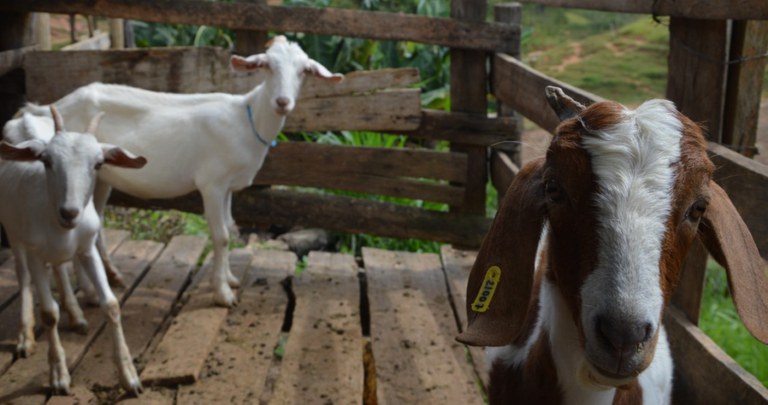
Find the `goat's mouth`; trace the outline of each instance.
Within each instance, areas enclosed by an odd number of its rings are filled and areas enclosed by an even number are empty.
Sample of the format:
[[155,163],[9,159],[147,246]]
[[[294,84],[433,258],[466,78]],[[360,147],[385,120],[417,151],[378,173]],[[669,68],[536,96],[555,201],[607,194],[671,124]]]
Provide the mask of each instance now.
[[274,111],[279,116],[285,116],[289,114],[292,110],[293,109],[282,107],[276,107]]
[[628,374],[619,374],[607,371],[596,366],[586,359],[581,366],[579,373],[579,377],[584,385],[597,390],[604,390],[612,388],[618,388],[628,384],[635,380],[642,370],[635,370]]
[[59,222],[60,226],[68,230],[74,229],[76,227],[77,223],[77,219],[73,219],[71,220],[59,217]]

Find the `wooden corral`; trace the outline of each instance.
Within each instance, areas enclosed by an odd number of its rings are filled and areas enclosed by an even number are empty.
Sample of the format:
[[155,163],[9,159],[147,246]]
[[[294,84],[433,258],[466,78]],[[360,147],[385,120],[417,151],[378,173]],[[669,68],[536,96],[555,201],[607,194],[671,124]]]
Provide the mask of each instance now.
[[[331,9],[274,6],[259,2],[72,0],[0,2],[0,123],[9,117],[23,100],[48,103],[84,84],[100,81],[171,92],[243,92],[255,86],[259,77],[229,72],[225,50],[206,48],[43,51],[31,32],[35,13],[75,13],[123,19],[228,27],[241,33],[238,51],[259,49],[265,31],[310,33],[434,44],[451,48],[451,112],[421,109],[415,69],[394,69],[350,73],[341,85],[333,87],[309,80],[284,131],[368,130],[450,142],[450,150],[360,148],[285,141],[272,149],[253,186],[235,195],[233,213],[240,226],[269,225],[316,227],[345,232],[435,240],[463,247],[478,247],[491,221],[485,212],[487,178],[502,194],[521,165],[517,141],[523,116],[552,133],[558,121],[544,100],[544,86],[556,84],[585,104],[600,98],[548,77],[520,62],[520,5],[496,5],[494,23],[486,22],[486,1],[451,0],[451,18]],[[165,246],[155,242],[124,240],[126,235],[113,232],[115,254],[131,285],[121,293],[127,339],[149,390],[139,401],[165,403],[207,403],[225,401],[244,403],[482,403],[482,351],[458,345],[452,338],[465,325],[464,289],[474,253],[445,246],[441,255],[364,250],[361,258],[318,252],[309,253],[303,275],[290,279],[299,260],[290,252],[260,249],[257,242],[232,254],[233,266],[245,279],[238,308],[229,310],[211,307],[204,265],[199,266],[205,239],[179,236]],[[763,0],[733,1],[665,0],[618,2],[606,0],[533,0],[541,4],[670,16],[670,51],[667,95],[681,111],[708,127],[710,155],[718,168],[716,177],[746,221],[764,258],[768,258],[768,218],[763,207],[768,198],[768,168],[742,155],[752,156],[762,74],[768,45],[765,34],[768,6]],[[697,329],[703,284],[705,251],[694,248],[666,321],[676,363],[675,396],[676,403],[768,403],[768,391]],[[65,347],[74,371],[75,398],[52,398],[49,402],[112,401],[119,395],[97,311],[88,310],[92,330],[86,337],[64,333]],[[14,361],[10,343],[0,350],[0,401],[46,402],[45,351],[41,346],[32,359]],[[12,266],[6,260],[0,270],[0,341],[13,342],[18,305]],[[442,211],[304,191],[308,188],[345,190],[364,194],[445,203],[450,209]],[[128,206],[201,212],[202,204],[197,194],[169,201],[143,201],[116,192],[110,203]],[[500,106],[497,114],[488,113],[488,88]]]

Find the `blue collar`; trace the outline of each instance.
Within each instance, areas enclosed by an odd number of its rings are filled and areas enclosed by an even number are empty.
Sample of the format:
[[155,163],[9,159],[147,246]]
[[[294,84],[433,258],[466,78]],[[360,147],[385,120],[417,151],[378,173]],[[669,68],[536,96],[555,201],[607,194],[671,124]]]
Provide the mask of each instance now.
[[[262,137],[256,129],[255,126],[253,119],[253,114],[252,109],[250,105],[246,103],[246,110],[250,126],[252,130],[252,131],[258,140],[265,146],[270,147],[270,143],[269,143],[264,139]],[[275,143],[273,140],[272,145],[273,147]]]

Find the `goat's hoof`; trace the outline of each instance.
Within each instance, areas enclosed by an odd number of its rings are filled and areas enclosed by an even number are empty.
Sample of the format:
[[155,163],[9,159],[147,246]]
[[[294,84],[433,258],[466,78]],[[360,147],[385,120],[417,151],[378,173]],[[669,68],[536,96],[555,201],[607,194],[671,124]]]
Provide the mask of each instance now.
[[120,378],[121,385],[126,392],[130,395],[137,397],[143,392],[143,387],[134,366],[130,364]]
[[89,330],[89,325],[86,319],[81,319],[74,322],[71,322],[69,326],[70,330],[71,330],[80,335],[87,335],[87,334]]
[[124,279],[121,273],[115,269],[107,271],[108,282],[111,287],[122,288],[126,286]]
[[30,356],[34,351],[36,343],[33,339],[23,339],[17,344],[16,349],[16,354],[18,358],[26,358]]
[[225,288],[227,289],[217,291],[214,295],[214,300],[215,304],[222,307],[226,307],[231,308],[237,306],[237,300],[235,296],[230,288]]
[[227,281],[228,285],[232,288],[239,288],[241,285],[240,280],[232,274],[228,274],[227,277]]
[[70,386],[70,376],[65,363],[64,365],[58,366],[52,366],[51,373],[51,387],[54,395],[71,395]]

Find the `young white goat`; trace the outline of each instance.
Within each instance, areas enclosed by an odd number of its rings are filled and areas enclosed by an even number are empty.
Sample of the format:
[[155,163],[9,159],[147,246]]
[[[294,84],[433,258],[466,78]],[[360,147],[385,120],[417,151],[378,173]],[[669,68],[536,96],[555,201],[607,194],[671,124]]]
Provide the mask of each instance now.
[[[305,75],[311,74],[335,83],[344,79],[341,74],[332,74],[324,67],[307,56],[298,45],[280,36],[274,38],[266,53],[244,57],[232,56],[231,65],[235,70],[246,71],[264,70],[266,79],[246,95],[236,95],[219,93],[186,95],[153,92],[125,86],[95,83],[81,88],[54,103],[67,121],[75,125],[85,122],[86,118],[98,112],[107,112],[107,117],[96,134],[98,140],[122,145],[148,158],[150,163],[141,172],[110,169],[101,171],[94,197],[97,208],[101,213],[112,187],[140,198],[172,198],[197,190],[201,193],[204,205],[204,215],[208,223],[214,244],[214,260],[213,283],[215,304],[232,307],[236,300],[230,286],[238,286],[238,281],[229,270],[228,250],[229,234],[237,231],[231,212],[232,192],[249,186],[262,165],[271,143],[283,126],[287,115],[293,110]],[[45,108],[29,105],[23,110],[45,115]],[[99,247],[106,264],[108,259],[100,241]],[[107,271],[116,273],[112,265],[107,263]]]
[[754,240],[724,191],[711,179],[714,167],[707,155],[707,145],[700,128],[665,100],[650,100],[633,111],[613,102],[600,102],[586,108],[565,95],[559,88],[547,88],[547,98],[562,120],[545,158],[529,162],[514,179],[483,243],[471,273],[467,291],[468,328],[457,339],[470,345],[502,347],[488,348],[491,403],[604,404],[669,404],[672,387],[672,358],[661,318],[680,275],[682,262],[693,240],[699,236],[716,259],[726,267],[735,305],[747,328],[760,340],[768,343],[768,281]]
[[[103,164],[129,168],[141,168],[147,161],[141,157],[136,157],[113,145],[98,143],[92,133],[96,130],[101,114],[95,117],[88,126],[87,133],[66,132],[62,129],[61,118],[52,106],[55,135],[47,143],[45,135],[13,145],[6,142],[0,143],[0,199],[0,222],[5,227],[14,257],[23,297],[29,294],[28,313],[23,316],[31,316],[31,296],[28,292],[30,275],[41,301],[41,319],[45,326],[49,343],[50,383],[55,393],[68,393],[70,380],[64,353],[57,331],[59,309],[51,294],[47,263],[57,266],[66,261],[76,260],[89,277],[99,296],[102,309],[107,316],[114,343],[114,359],[122,386],[129,392],[139,394],[141,386],[122,332],[119,303],[108,286],[105,273],[94,244],[101,224],[91,199],[96,179],[96,172]],[[26,116],[22,118],[31,132],[46,127],[33,122],[44,118]],[[33,335],[26,337],[27,349],[31,349],[34,339]]]

